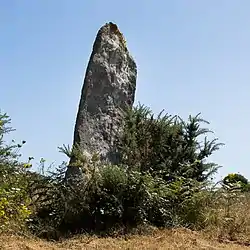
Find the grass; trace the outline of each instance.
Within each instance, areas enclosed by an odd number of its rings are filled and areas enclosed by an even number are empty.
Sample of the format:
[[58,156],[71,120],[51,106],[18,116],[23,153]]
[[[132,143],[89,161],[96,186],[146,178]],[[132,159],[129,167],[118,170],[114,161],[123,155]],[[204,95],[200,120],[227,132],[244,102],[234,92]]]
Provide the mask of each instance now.
[[48,242],[40,239],[30,238],[25,238],[18,236],[0,236],[0,250],[50,250],[64,250],[73,249],[77,250],[86,249],[105,249],[109,250],[114,249],[136,249],[140,250],[145,249],[160,249],[164,250],[171,249],[175,250],[182,249],[212,250],[223,249],[233,249],[231,250],[249,249],[249,247],[242,245],[229,242],[220,242],[217,240],[212,238],[205,234],[196,232],[186,229],[174,229],[172,230],[157,230],[150,235],[137,235],[129,236],[126,238],[122,237],[114,238],[106,237],[108,238],[101,238],[84,236],[80,236],[59,242]]
[[205,233],[211,235],[215,238],[219,240],[227,240],[232,242],[236,242],[241,244],[250,245],[250,193],[232,192],[225,192],[224,194],[220,194],[213,199],[211,204],[206,208],[205,206],[204,217],[206,218]]
[[[202,218],[206,218],[203,224],[203,229],[198,230],[199,226],[192,231],[186,228],[170,229],[159,229],[152,227],[146,227],[138,228],[131,232],[131,235],[123,236],[118,232],[113,234],[118,236],[108,237],[102,237],[84,235],[80,235],[54,242],[43,240],[30,235],[24,236],[18,236],[12,233],[0,236],[0,250],[45,250],[52,249],[56,250],[77,249],[105,249],[109,250],[114,249],[174,249],[195,249],[199,250],[233,249],[249,249],[250,245],[250,192],[243,193],[234,191],[232,192],[228,191],[224,192],[219,192],[214,194],[207,204],[203,204],[202,213]],[[196,205],[189,209],[199,209]]]
[[[55,242],[43,240],[27,234],[26,236],[18,236],[14,234],[10,234],[0,235],[0,250],[47,250],[51,249],[58,250],[74,249],[78,250],[83,249],[105,249],[109,250],[114,249],[172,249],[193,249],[202,250],[233,249],[237,250],[244,249],[249,249],[250,245],[250,193],[234,192],[227,191],[215,193],[208,203],[204,204],[202,211],[202,218],[207,218],[203,224],[203,229],[191,230],[186,228],[168,229],[159,229],[152,227],[143,227],[135,229],[130,235],[123,236],[117,231],[117,236],[109,237],[102,237],[86,235],[79,235],[66,239]],[[195,206],[189,209],[200,209]]]

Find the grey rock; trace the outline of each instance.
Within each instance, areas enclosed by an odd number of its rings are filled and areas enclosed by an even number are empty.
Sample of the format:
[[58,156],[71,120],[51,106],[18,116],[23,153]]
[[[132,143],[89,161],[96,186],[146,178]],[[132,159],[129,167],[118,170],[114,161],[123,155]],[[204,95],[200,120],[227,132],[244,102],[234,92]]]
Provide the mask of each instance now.
[[[82,151],[88,152],[89,154],[98,153],[102,161],[110,163],[117,164],[119,160],[116,144],[117,135],[122,132],[122,126],[123,122],[122,115],[122,111],[128,106],[132,106],[134,102],[135,97],[137,70],[136,64],[132,57],[129,53],[123,36],[116,25],[112,23],[108,23],[103,26],[99,30],[96,38],[86,72],[75,126],[73,146],[78,145]],[[77,170],[72,171],[76,174]],[[70,166],[67,171],[70,172]],[[82,172],[79,170],[79,176]],[[71,163],[75,160],[72,158]]]

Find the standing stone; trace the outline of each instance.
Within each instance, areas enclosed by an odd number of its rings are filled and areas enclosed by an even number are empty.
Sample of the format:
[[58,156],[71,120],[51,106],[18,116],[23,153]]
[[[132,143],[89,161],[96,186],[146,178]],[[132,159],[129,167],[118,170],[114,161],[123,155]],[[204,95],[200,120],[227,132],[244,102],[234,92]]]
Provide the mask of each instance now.
[[[101,160],[110,163],[118,163],[118,159],[115,145],[117,134],[122,131],[122,126],[123,122],[120,110],[124,110],[128,106],[132,107],[135,97],[137,69],[135,62],[129,53],[126,45],[126,41],[116,25],[110,22],[102,27],[99,31],[96,38],[86,72],[75,126],[73,146],[80,146],[81,151],[87,154],[97,153],[101,156]],[[71,174],[80,175],[79,168],[73,167],[70,164],[67,171],[66,176]],[[71,163],[75,160],[72,158]]]

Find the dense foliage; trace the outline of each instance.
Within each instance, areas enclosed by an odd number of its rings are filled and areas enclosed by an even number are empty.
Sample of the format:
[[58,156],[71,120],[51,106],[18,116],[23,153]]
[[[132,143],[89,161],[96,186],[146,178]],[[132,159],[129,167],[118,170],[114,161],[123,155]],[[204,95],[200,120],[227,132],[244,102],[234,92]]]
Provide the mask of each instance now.
[[[0,116],[0,223],[3,231],[11,228],[21,230],[25,228],[36,235],[55,239],[72,233],[89,232],[104,234],[128,232],[132,229],[142,225],[150,225],[158,227],[175,227],[182,226],[199,229],[206,227],[208,223],[208,215],[217,205],[213,202],[215,195],[218,202],[222,196],[223,201],[231,201],[235,190],[230,188],[230,195],[225,196],[224,192],[229,192],[227,187],[232,183],[240,183],[248,186],[248,180],[239,175],[228,175],[222,182],[222,189],[216,191],[212,186],[212,178],[218,169],[219,165],[208,161],[208,157],[223,145],[215,139],[209,140],[206,135],[213,132],[200,125],[209,123],[198,116],[189,116],[187,123],[179,117],[159,114],[156,118],[150,109],[140,105],[134,108],[126,110],[124,114],[124,133],[118,136],[117,143],[121,159],[120,165],[104,165],[99,159],[98,155],[94,154],[90,157],[84,154],[77,148],[61,147],[60,151],[64,153],[70,158],[74,158],[84,174],[84,178],[75,182],[70,182],[64,177],[68,165],[64,163],[52,172],[35,173],[29,172],[31,158],[25,163],[19,163],[19,150],[25,142],[15,145],[5,145],[3,135],[13,130],[7,126],[11,120],[5,115]],[[44,159],[40,163],[44,165]]]
[[[59,149],[70,157],[77,159],[77,165],[82,167],[85,178],[73,185],[66,181],[64,177],[66,165],[62,165],[58,170],[50,175],[46,188],[46,195],[41,190],[41,196],[46,196],[46,202],[37,207],[32,226],[45,229],[49,221],[49,228],[53,228],[61,232],[80,232],[81,230],[107,233],[119,228],[126,231],[139,225],[150,224],[159,227],[187,226],[192,227],[202,218],[200,206],[206,203],[207,197],[201,195],[209,180],[218,169],[218,165],[205,161],[209,156],[222,145],[215,139],[209,141],[204,135],[212,131],[201,127],[202,123],[209,124],[198,115],[192,118],[191,115],[186,123],[180,118],[160,114],[155,118],[150,110],[142,105],[128,110],[124,114],[125,119],[124,132],[118,139],[118,148],[121,155],[121,165],[103,165],[99,160],[98,155],[93,155],[91,159],[82,154],[78,148],[71,150],[67,146]],[[203,135],[203,144],[199,141]]]
[[8,126],[10,122],[9,117],[5,114],[0,114],[0,231],[13,230],[19,229],[24,227],[26,220],[31,212],[29,208],[30,198],[27,191],[28,189],[28,176],[27,169],[31,166],[29,162],[27,163],[20,163],[18,160],[19,154],[19,150],[25,142],[24,140],[21,144],[14,144],[13,140],[11,145],[7,145],[4,140],[4,135],[5,135],[14,130]]
[[[124,164],[132,168],[137,168],[141,173],[149,172],[154,176],[158,176],[162,178],[166,181],[172,181],[176,176],[180,177],[190,178],[199,182],[205,181],[217,171],[218,165],[214,163],[206,162],[206,160],[214,151],[218,150],[222,143],[217,143],[217,138],[209,141],[206,136],[209,133],[213,133],[209,129],[201,127],[202,123],[210,124],[199,116],[200,114],[194,117],[190,116],[187,122],[183,121],[180,117],[160,114],[155,118],[151,110],[144,106],[139,105],[133,109],[128,109],[125,115],[125,132],[121,139],[120,144]],[[199,141],[203,135],[203,144]]]
[[224,178],[222,182],[224,187],[224,188],[231,189],[240,189],[242,191],[249,191],[250,189],[250,184],[247,178],[246,179],[243,175],[235,173],[230,173],[232,174],[229,174],[225,177]]

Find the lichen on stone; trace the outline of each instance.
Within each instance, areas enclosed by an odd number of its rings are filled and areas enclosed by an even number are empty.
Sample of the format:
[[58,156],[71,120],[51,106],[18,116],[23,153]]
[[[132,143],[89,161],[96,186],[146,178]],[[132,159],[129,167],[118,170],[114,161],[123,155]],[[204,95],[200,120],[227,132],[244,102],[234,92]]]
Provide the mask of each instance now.
[[126,41],[123,35],[120,31],[117,25],[111,22],[109,22],[110,30],[112,32],[118,36],[121,42],[121,43],[124,47],[125,48],[127,49]]
[[[79,149],[82,153],[86,152],[90,154],[97,153],[100,157],[101,164],[118,164],[120,160],[119,148],[117,144],[117,139],[122,132],[123,122],[121,111],[126,109],[128,104],[131,108],[135,98],[137,68],[134,60],[127,49],[125,40],[122,34],[119,30],[116,24],[111,23],[107,23],[101,27],[97,34],[86,72],[83,86],[75,125],[73,147],[79,145]],[[77,157],[71,157],[69,166],[67,170],[65,178],[69,180],[77,176],[81,179],[84,174],[78,166]]]

